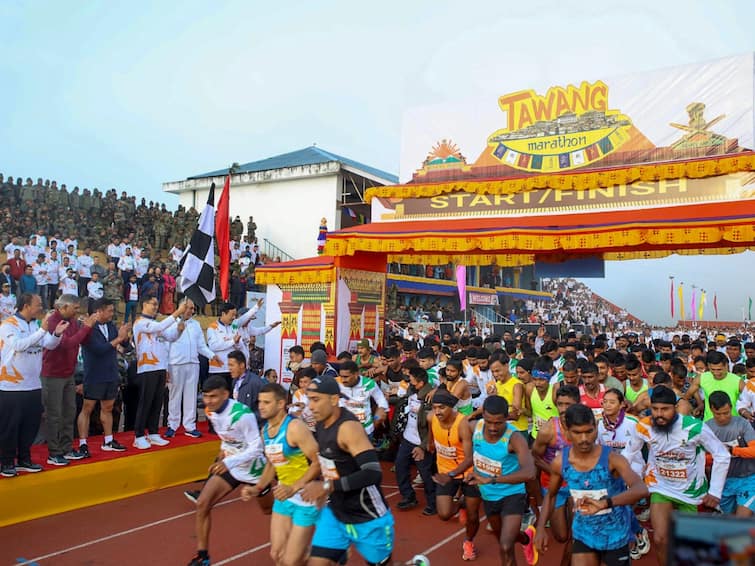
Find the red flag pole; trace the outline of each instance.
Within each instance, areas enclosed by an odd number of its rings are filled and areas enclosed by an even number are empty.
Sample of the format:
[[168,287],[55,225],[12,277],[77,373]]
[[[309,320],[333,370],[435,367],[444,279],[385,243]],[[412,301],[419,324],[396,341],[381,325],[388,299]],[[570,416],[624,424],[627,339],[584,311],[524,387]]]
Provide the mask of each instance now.
[[215,233],[220,259],[219,279],[221,295],[224,301],[228,301],[229,293],[230,257],[230,231],[229,212],[230,172],[226,178],[222,192],[218,204],[215,220]]

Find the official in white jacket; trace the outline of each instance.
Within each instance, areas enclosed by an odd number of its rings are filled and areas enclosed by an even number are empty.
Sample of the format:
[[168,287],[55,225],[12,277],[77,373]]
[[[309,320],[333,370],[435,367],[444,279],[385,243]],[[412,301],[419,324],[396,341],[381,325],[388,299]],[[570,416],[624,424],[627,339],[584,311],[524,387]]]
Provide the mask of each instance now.
[[170,342],[169,365],[169,381],[168,426],[165,437],[172,438],[182,423],[185,435],[194,438],[198,438],[202,435],[196,428],[196,416],[198,385],[200,369],[199,354],[217,362],[217,357],[207,345],[199,322],[192,318],[196,307],[189,298],[181,302],[186,304],[186,308],[180,321],[166,332],[166,337]]

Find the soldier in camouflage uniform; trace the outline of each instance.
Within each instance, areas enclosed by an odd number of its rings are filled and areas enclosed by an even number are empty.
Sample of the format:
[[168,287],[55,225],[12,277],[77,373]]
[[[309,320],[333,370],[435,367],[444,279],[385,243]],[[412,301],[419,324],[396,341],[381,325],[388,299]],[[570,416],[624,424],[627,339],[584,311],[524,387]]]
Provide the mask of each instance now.
[[119,305],[123,297],[123,281],[118,272],[114,263],[110,261],[108,271],[103,281],[104,293],[106,298],[114,301],[116,316],[119,311]]
[[256,233],[257,225],[253,220],[253,216],[249,216],[249,221],[247,225],[247,242],[251,244],[256,243]]
[[84,188],[83,193],[80,198],[80,205],[81,209],[85,214],[89,214],[91,207],[91,194],[88,188]]
[[244,228],[243,224],[237,215],[231,224],[230,229],[231,238],[236,241],[240,241]]
[[80,207],[80,200],[79,187],[75,186],[71,193],[69,195],[69,206],[71,210],[78,210]]

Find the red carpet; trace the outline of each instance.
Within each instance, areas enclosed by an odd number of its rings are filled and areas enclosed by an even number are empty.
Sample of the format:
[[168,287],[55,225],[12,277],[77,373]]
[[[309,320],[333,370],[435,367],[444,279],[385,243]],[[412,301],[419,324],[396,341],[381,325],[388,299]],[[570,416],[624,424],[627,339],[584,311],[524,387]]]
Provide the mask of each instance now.
[[[32,461],[43,466],[45,470],[53,471],[103,461],[137,455],[145,454],[207,442],[218,442],[218,436],[208,433],[208,421],[197,422],[197,428],[204,436],[196,439],[185,436],[182,427],[172,439],[168,439],[171,443],[163,447],[153,446],[146,450],[140,450],[132,446],[134,439],[133,431],[118,433],[113,437],[126,447],[126,452],[119,452],[103,451],[101,447],[103,440],[103,436],[93,436],[88,439],[88,446],[92,457],[72,462],[67,466],[56,466],[47,464],[48,452],[46,444],[32,446]],[[78,448],[78,439],[74,439],[74,448]],[[162,428],[160,432],[164,434],[166,429]]]

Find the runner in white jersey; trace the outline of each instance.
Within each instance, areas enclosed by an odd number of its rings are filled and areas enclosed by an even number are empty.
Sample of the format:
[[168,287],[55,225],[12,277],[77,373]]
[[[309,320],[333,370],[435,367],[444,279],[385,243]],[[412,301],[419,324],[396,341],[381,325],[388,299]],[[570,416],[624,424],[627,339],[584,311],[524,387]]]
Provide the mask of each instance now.
[[[381,390],[371,378],[360,376],[357,364],[350,360],[341,363],[338,381],[341,392],[341,406],[346,408],[358,418],[368,436],[372,439],[375,425],[385,420],[389,406]],[[377,407],[373,415],[372,402],[376,403]]]
[[[210,561],[208,550],[212,508],[234,489],[243,484],[254,485],[258,483],[266,465],[258,423],[251,409],[244,404],[230,398],[230,393],[226,380],[220,376],[210,376],[203,385],[203,400],[205,407],[205,412],[221,442],[221,449],[216,460],[209,468],[210,475],[197,500],[196,523],[197,553],[188,566],[210,566]],[[269,486],[263,486],[258,495],[258,501],[264,513],[269,515],[272,511],[273,497]]]
[[[660,566],[666,566],[668,534],[671,515],[674,510],[696,513],[699,504],[712,509],[716,508],[721,499],[731,456],[725,447],[708,426],[695,418],[677,413],[675,392],[666,386],[655,386],[651,399],[651,417],[642,419],[637,425],[637,435],[629,441],[623,452],[624,457],[631,463],[636,461],[644,443],[648,448],[648,463],[644,474],[645,482],[651,494],[650,515],[654,533],[653,541]],[[705,452],[709,452],[713,459],[710,486],[705,473]]]

